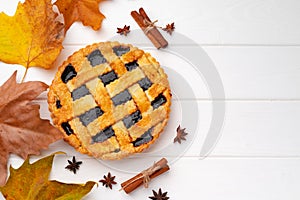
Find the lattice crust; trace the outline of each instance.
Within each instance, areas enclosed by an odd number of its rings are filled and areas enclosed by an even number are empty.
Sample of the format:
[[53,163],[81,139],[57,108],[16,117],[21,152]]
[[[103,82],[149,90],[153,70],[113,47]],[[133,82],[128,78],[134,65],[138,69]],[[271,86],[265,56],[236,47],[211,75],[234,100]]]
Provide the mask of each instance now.
[[65,140],[75,147],[78,151],[103,159],[116,159],[124,157],[134,153],[142,151],[155,141],[163,130],[167,122],[169,116],[171,100],[171,94],[167,77],[160,65],[150,54],[128,44],[121,44],[117,42],[106,42],[91,45],[76,52],[71,56],[60,66],[51,86],[48,95],[49,108],[53,122],[65,135]]

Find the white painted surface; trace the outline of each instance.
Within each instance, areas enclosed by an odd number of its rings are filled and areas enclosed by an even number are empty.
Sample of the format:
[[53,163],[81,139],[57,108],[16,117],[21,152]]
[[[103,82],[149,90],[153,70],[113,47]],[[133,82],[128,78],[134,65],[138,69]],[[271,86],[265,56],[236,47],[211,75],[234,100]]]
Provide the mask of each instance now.
[[[190,38],[202,46],[215,65],[223,82],[225,93],[225,99],[217,99],[226,103],[226,117],[221,138],[210,155],[204,159],[199,156],[202,145],[210,125],[213,112],[211,108],[213,100],[210,96],[203,81],[198,80],[196,99],[180,99],[174,104],[187,105],[192,102],[197,103],[199,124],[193,143],[184,155],[178,159],[176,151],[157,155],[154,150],[164,145],[170,145],[174,133],[167,132],[162,139],[144,154],[125,159],[117,163],[121,166],[127,166],[136,163],[141,170],[164,155],[174,160],[171,166],[171,170],[153,181],[148,189],[141,188],[129,195],[118,191],[119,185],[110,190],[99,185],[84,199],[145,199],[152,194],[151,189],[162,188],[173,199],[179,200],[189,197],[193,199],[228,200],[252,199],[259,200],[295,200],[300,198],[299,185],[300,181],[300,92],[300,2],[296,0],[281,1],[277,0],[215,0],[209,1],[199,0],[181,1],[151,0],[115,0],[101,3],[100,7],[107,18],[103,24],[102,30],[95,32],[77,22],[69,31],[64,42],[65,47],[57,62],[57,66],[74,51],[90,43],[107,40],[114,36],[117,28],[128,24],[133,30],[138,28],[129,12],[142,6],[146,9],[152,19],[159,19],[161,25],[175,21],[176,31]],[[61,140],[50,146],[49,150],[43,152],[42,157],[56,151],[64,151],[68,154],[55,157],[51,178],[66,182],[85,182],[89,180],[99,181],[108,171],[117,176],[118,184],[129,178],[134,174],[120,169],[111,169],[117,165],[109,162],[102,162],[78,153]],[[56,68],[48,71],[36,68],[31,68],[25,80],[40,80],[50,84]],[[19,80],[24,72],[23,67],[1,63],[0,81],[1,85],[17,68]],[[76,176],[65,170],[66,162],[74,155],[84,162]],[[169,65],[173,65],[184,75],[189,69],[187,64],[176,65],[176,57],[165,55],[160,62]],[[8,2],[0,2],[0,10],[13,14],[18,0],[12,0]],[[41,117],[50,118],[44,94],[37,101],[41,106]],[[21,159],[12,154],[10,163],[16,167],[23,163]],[[179,120],[177,116],[180,111],[179,107],[172,113],[174,121],[172,127]],[[140,164],[141,157],[146,157],[150,162]],[[164,53],[154,51],[153,53],[159,57]],[[175,143],[175,148],[186,148]],[[193,139],[188,137],[188,144]]]

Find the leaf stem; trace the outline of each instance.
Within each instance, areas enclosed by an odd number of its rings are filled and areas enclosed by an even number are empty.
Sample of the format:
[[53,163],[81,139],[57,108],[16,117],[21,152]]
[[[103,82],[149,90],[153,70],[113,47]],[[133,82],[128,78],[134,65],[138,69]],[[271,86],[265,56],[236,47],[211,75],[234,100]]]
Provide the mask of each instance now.
[[23,83],[27,74],[29,68],[27,66],[26,69],[21,80],[21,83]]

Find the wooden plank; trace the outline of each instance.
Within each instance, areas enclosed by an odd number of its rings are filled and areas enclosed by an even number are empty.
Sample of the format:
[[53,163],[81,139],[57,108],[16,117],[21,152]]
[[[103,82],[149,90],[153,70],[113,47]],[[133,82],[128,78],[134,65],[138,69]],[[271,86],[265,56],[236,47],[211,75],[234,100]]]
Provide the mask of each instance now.
[[[50,179],[71,183],[84,183],[87,181],[98,181],[109,172],[116,177],[118,185],[114,185],[112,190],[103,187],[102,184],[93,188],[92,192],[83,199],[89,200],[96,199],[102,197],[108,197],[111,199],[147,199],[148,196],[152,196],[152,189],[157,190],[161,187],[163,191],[168,191],[168,196],[172,199],[177,200],[181,200],[187,197],[216,200],[232,199],[237,200],[243,199],[248,200],[266,200],[277,200],[288,199],[292,200],[300,198],[300,193],[298,188],[300,177],[300,159],[288,159],[284,158],[266,159],[236,159],[234,158],[220,159],[209,158],[204,160],[200,160],[196,158],[183,158],[170,165],[170,171],[151,181],[148,189],[143,188],[139,188],[129,195],[118,191],[120,187],[120,183],[132,177],[134,173],[112,169],[93,159],[85,158],[79,159],[83,162],[75,177],[73,173],[66,170],[67,160],[73,158],[70,156],[60,155],[55,158]],[[147,161],[138,167],[141,171],[152,163]],[[19,159],[14,159],[14,167],[18,166],[23,162]],[[132,163],[137,160],[131,160]]]
[[225,124],[221,138],[213,152],[214,155],[250,156],[299,156],[300,150],[299,146],[300,139],[299,134],[300,126],[298,122],[300,115],[300,106],[299,102],[232,102],[227,103]]
[[[255,45],[259,44],[270,45],[299,45],[300,41],[299,37],[300,31],[299,13],[300,5],[299,1],[295,0],[279,1],[268,0],[264,1],[256,0],[242,0],[238,1],[234,0],[216,0],[212,1],[196,0],[191,0],[186,3],[174,0],[171,5],[168,1],[154,0],[150,2],[146,0],[137,1],[135,0],[125,1],[120,0],[116,1],[107,1],[100,4],[101,11],[107,16],[103,23],[103,30],[95,32],[89,27],[85,27],[80,23],[75,23],[68,32],[66,43],[75,44],[82,44],[101,39],[107,39],[116,34],[117,27],[121,27],[125,24],[130,25],[132,30],[139,29],[130,16],[130,11],[143,7],[148,11],[151,18],[160,20],[158,25],[164,26],[168,23],[175,22],[176,26],[176,31],[194,39],[197,43],[204,44],[246,44]],[[4,3],[0,4],[0,11],[4,11],[11,15],[14,13],[18,0],[13,0],[8,3]],[[158,9],[151,9],[153,5],[158,5],[164,10]],[[176,15],[173,13],[181,13]]]
[[[109,38],[116,34],[116,28],[124,26],[124,24],[130,25],[132,30],[139,29],[129,15],[130,11],[142,7],[146,9],[151,17],[159,20],[158,25],[164,26],[168,23],[175,22],[176,28],[176,32],[181,33],[193,39],[200,44],[216,44],[221,45],[225,44],[240,45],[256,45],[260,44],[267,45],[300,45],[300,40],[298,36],[300,33],[300,23],[298,19],[300,15],[298,11],[300,8],[300,3],[296,0],[280,1],[266,0],[268,1],[252,0],[243,0],[239,1],[233,0],[216,0],[212,1],[198,0],[191,0],[185,3],[178,1],[171,1],[173,2],[154,0],[150,2],[145,0],[138,2],[134,0],[126,1],[120,1],[102,3],[103,14],[107,14],[107,18],[103,24],[105,31],[100,31],[99,33],[95,33],[77,23],[70,29],[66,43],[76,44],[89,43],[97,38]],[[151,9],[153,5],[157,5],[163,9],[163,13],[160,9]],[[111,14],[113,9],[118,15]],[[84,30],[86,34],[81,34]],[[109,30],[105,27],[111,27]]]
[[[80,23],[75,23],[68,32],[66,39],[65,44],[84,44],[96,41],[108,39],[115,35],[118,27],[123,27],[125,24],[130,25],[132,30],[139,28],[130,16],[130,11],[140,7],[144,7],[152,18],[159,20],[158,25],[164,26],[168,23],[175,22],[176,28],[176,32],[181,33],[201,44],[216,44],[221,45],[225,44],[244,45],[256,45],[260,44],[267,45],[300,45],[300,38],[298,37],[300,33],[300,25],[299,16],[300,2],[296,0],[278,1],[268,0],[264,1],[256,0],[242,0],[238,1],[234,0],[216,0],[212,1],[198,0],[191,0],[184,3],[178,0],[172,2],[156,0],[151,1],[143,0],[133,0],[125,1],[120,0],[116,1],[108,1],[100,3],[100,9],[107,16],[103,23],[103,30],[96,32],[89,27],[85,27]],[[0,11],[4,11],[13,16],[18,0],[11,0],[10,2],[0,3]],[[163,9],[151,9],[153,5],[157,5]]]
[[[209,58],[215,65],[215,69],[221,78],[225,91],[226,99],[232,100],[241,100],[245,99],[258,100],[299,100],[300,96],[299,92],[300,88],[300,73],[299,69],[300,63],[299,57],[300,53],[300,47],[206,47],[200,51],[208,54]],[[167,52],[160,52],[148,50],[158,59],[163,67],[167,70],[173,91],[182,99],[213,99],[208,91],[212,89],[207,84],[207,80],[214,82],[215,78],[202,73],[207,67],[204,62],[200,60],[198,73],[192,65],[177,55]],[[29,70],[25,81],[34,80],[39,80],[50,84],[57,69],[55,68],[48,70],[32,67]],[[18,80],[20,80],[25,69],[18,65],[11,65],[0,63],[0,68],[5,71],[0,74],[0,84],[7,80],[14,70],[18,70]],[[60,65],[69,55],[83,46],[66,46],[56,63],[56,66]],[[199,49],[199,47],[190,47],[184,46],[179,49],[190,51],[194,48]],[[191,88],[194,95],[184,89]],[[194,56],[198,56],[197,52]]]
[[[290,157],[300,156],[300,124],[298,123],[300,116],[300,101],[259,101],[255,102],[247,101],[226,101],[225,124],[217,124],[221,127],[220,140],[216,140],[216,144],[212,152],[209,156],[216,157]],[[166,156],[174,158],[184,156],[193,156],[199,157],[201,148],[203,147],[204,141],[207,135],[211,136],[210,127],[212,123],[212,118],[219,111],[213,109],[213,104],[209,101],[199,101],[194,105],[195,102],[190,100],[184,100],[182,101],[173,101],[170,122],[164,132],[156,143],[151,146],[151,148],[141,155],[135,155],[138,157],[146,155],[152,157]],[[49,150],[44,152],[45,155],[60,149],[71,155],[76,153],[74,149],[62,141],[51,145]],[[183,141],[181,145],[172,143],[176,133],[176,129],[179,124],[184,127],[189,134],[187,137],[187,141]],[[50,119],[50,115],[45,100],[41,104],[41,117]]]
[[231,99],[283,99],[287,100],[292,99],[299,99],[299,97],[300,73],[299,69],[300,63],[298,56],[300,52],[300,48],[296,47],[230,47],[226,48],[216,47],[204,47],[210,57],[213,61],[222,79],[225,90],[226,98]]
[[[171,2],[165,1],[128,0],[103,1],[99,7],[107,17],[103,24],[103,30],[96,32],[78,23],[74,24],[69,31],[64,43],[65,47],[56,64],[56,67],[73,52],[81,47],[94,42],[108,40],[116,34],[116,28],[128,25],[139,31],[137,26],[130,16],[130,11],[143,6],[153,19],[159,19],[158,25],[163,25],[175,21],[176,29],[174,36],[166,35],[171,45],[189,49],[196,46],[176,41],[176,33],[183,34],[202,46],[214,63],[222,79],[226,96],[226,117],[221,137],[210,156],[202,161],[199,156],[200,151],[211,124],[213,113],[211,97],[205,81],[206,77],[199,78],[197,73],[192,72],[189,64],[175,56],[161,52],[153,51],[162,61],[162,65],[167,68],[172,87],[175,91],[170,124],[158,142],[143,154],[117,161],[99,161],[79,153],[62,141],[52,144],[48,150],[42,152],[42,157],[58,150],[68,153],[57,157],[50,178],[65,182],[82,183],[90,180],[99,181],[108,171],[117,176],[116,182],[121,183],[163,156],[171,158],[171,171],[152,181],[149,189],[140,189],[130,195],[118,191],[119,185],[110,190],[98,186],[85,199],[96,199],[107,196],[111,199],[146,199],[153,194],[150,190],[161,187],[173,199],[183,199],[187,197],[216,200],[233,199],[233,200],[250,199],[264,200],[299,199],[300,193],[298,189],[300,174],[300,149],[299,126],[300,104],[299,88],[300,82],[299,60],[300,46],[300,28],[299,14],[300,2],[296,0],[279,1],[269,0],[215,0],[211,1],[193,0],[184,3],[177,0]],[[186,109],[190,104],[199,109],[184,118],[184,125],[190,132],[196,116],[197,132],[188,134],[188,140],[181,145],[172,143],[175,128],[181,121],[182,108]],[[31,68],[25,81],[40,80],[50,84],[57,68],[48,71],[37,68]],[[21,79],[24,67],[0,63],[0,85],[17,69],[19,81]],[[84,162],[76,176],[64,168],[73,155]],[[18,0],[0,3],[0,10],[13,16]],[[35,102],[41,104],[41,117],[49,118],[46,100],[46,92]],[[22,160],[13,154],[8,162],[15,167],[21,166]],[[182,89],[186,85],[195,87],[194,96]],[[176,85],[179,80],[181,75],[186,84]],[[165,147],[172,147],[163,153],[158,152]],[[153,9],[158,5],[165,10]],[[134,35],[132,31],[125,40]],[[31,160],[37,160],[38,156],[33,156]],[[0,200],[4,199],[0,193]],[[216,100],[221,103],[223,99]],[[179,153],[185,151],[184,155]]]
[[[248,200],[253,199],[262,200],[299,199],[300,193],[296,185],[298,185],[300,173],[297,169],[300,165],[299,159],[213,159],[201,160],[197,162],[192,159],[187,159],[183,158],[175,163],[170,174],[166,175],[166,179],[170,178],[171,180],[162,179],[153,186],[155,189],[161,187],[165,190],[169,191],[170,196],[174,199],[184,199],[187,195],[190,197],[205,199],[219,200],[228,199],[238,200],[243,199]],[[175,186],[169,183],[174,183]]]

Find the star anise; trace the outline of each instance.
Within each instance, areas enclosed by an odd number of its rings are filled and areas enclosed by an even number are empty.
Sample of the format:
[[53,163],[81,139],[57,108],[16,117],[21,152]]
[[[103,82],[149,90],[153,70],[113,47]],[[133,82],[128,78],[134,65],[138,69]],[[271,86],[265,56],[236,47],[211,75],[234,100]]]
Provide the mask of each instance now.
[[174,22],[170,24],[167,24],[165,28],[161,29],[163,30],[170,34],[171,36],[173,31],[174,31],[175,27]]
[[64,168],[67,169],[71,171],[73,171],[74,174],[76,174],[76,171],[80,169],[79,168],[82,163],[82,161],[76,161],[75,157],[74,155],[72,161],[68,160],[69,165],[68,165]]
[[117,33],[119,33],[121,35],[127,36],[127,35],[130,31],[130,26],[124,25],[124,27],[122,28],[117,28]]
[[150,199],[155,200],[167,200],[170,198],[168,197],[167,196],[167,192],[165,192],[163,193],[160,187],[158,193],[156,191],[152,190],[154,196],[149,196]]
[[116,176],[111,176],[111,175],[110,171],[107,176],[104,175],[103,177],[104,179],[98,181],[100,182],[104,185],[102,186],[109,187],[111,190],[112,188],[112,184],[116,184],[118,183],[114,181],[115,177]]
[[185,132],[185,130],[186,128],[181,129],[180,125],[179,125],[176,130],[177,132],[177,136],[175,137],[173,142],[176,143],[174,142],[178,142],[180,145],[182,140],[186,140],[186,139],[185,137],[189,134]]

